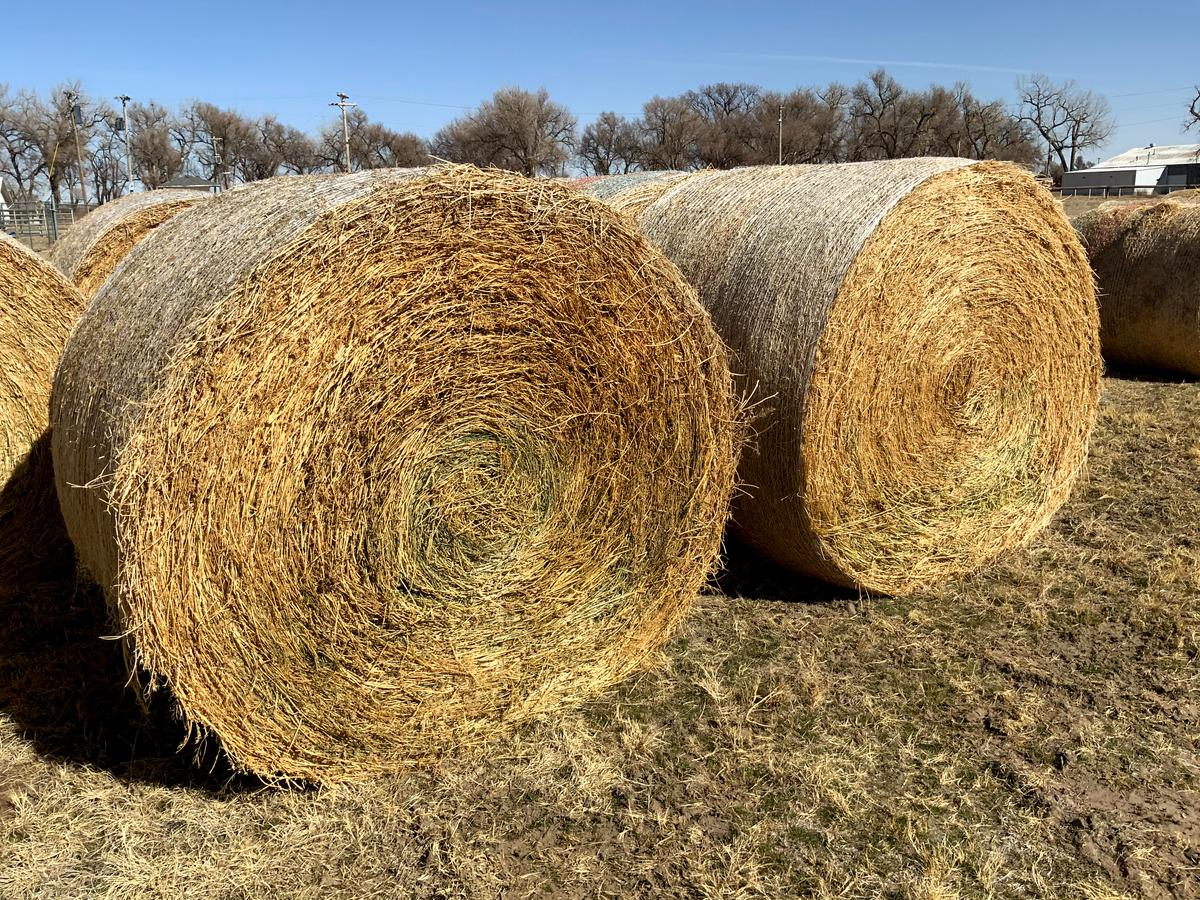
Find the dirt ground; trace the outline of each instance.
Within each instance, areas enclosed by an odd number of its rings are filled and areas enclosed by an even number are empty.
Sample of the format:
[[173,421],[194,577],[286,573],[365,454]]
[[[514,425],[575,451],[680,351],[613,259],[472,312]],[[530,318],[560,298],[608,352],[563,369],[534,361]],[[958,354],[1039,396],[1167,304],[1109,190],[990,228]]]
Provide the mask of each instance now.
[[122,664],[94,590],[47,582],[0,599],[0,897],[790,897],[954,897],[1189,898],[1200,891],[1200,384],[1108,376],[1088,477],[1046,533],[986,572],[906,600],[855,597],[781,574],[734,547],[730,573],[711,589],[665,654],[661,669],[641,675],[590,706],[532,726],[485,753],[448,760],[437,770],[323,791],[280,790],[228,775],[215,754],[203,752],[200,768],[174,752],[182,733],[161,708],[144,717],[122,687]]

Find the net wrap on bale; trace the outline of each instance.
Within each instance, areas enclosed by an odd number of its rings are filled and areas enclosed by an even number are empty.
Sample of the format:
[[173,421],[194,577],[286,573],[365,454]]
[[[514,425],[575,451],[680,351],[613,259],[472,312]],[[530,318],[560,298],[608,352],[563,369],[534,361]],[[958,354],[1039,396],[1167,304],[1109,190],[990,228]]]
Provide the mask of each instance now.
[[6,234],[0,233],[0,350],[3,354],[5,388],[0,394],[0,564],[0,572],[12,573],[42,555],[56,539],[63,539],[51,469],[47,430],[50,390],[56,364],[84,301],[77,290],[52,266]]
[[52,246],[49,254],[51,261],[77,285],[85,297],[91,297],[131,250],[151,232],[186,208],[209,198],[209,194],[191,190],[161,189],[130,194],[113,200],[90,212],[68,229],[64,236]]
[[680,273],[621,217],[567,187],[463,166],[291,178],[241,187],[179,217],[141,244],[95,298],[64,354],[53,397],[55,465],[64,514],[83,563],[104,585],[139,665],[169,685],[186,720],[217,738],[237,766],[259,773],[331,783],[394,770],[494,736],[512,724],[591,695],[648,663],[691,604],[719,550],[741,430],[724,349]]
[[[1012,165],[936,158],[841,165],[762,167],[681,177],[635,213],[640,228],[685,273],[730,348],[743,393],[761,401],[756,450],[744,454],[740,477],[747,495],[735,504],[735,527],[746,539],[779,563],[837,584],[899,594],[978,567],[1033,536],[1065,499],[1084,460],[1097,402],[1100,375],[1094,290],[1084,255],[1060,208],[1030,175]],[[621,194],[599,183],[580,188],[620,207]]]
[[1104,204],[1074,220],[1095,272],[1099,291],[1102,349],[1109,360],[1200,375],[1200,193],[1184,192],[1179,196],[1142,202]]

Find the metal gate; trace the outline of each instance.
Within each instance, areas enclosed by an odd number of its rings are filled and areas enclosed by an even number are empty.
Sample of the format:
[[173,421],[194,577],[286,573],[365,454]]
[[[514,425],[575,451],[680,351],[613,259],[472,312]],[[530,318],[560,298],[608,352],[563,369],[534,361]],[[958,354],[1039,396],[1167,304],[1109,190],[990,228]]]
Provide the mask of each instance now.
[[0,206],[0,231],[25,243],[35,250],[45,249],[55,242],[87,209],[81,204],[77,206],[56,206],[50,202],[22,201]]

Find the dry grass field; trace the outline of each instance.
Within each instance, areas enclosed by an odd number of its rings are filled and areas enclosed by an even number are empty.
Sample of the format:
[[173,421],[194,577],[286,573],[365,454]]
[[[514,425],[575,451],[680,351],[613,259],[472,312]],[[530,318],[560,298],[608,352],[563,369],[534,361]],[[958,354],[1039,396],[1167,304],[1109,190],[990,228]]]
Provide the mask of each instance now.
[[182,735],[162,708],[143,718],[122,686],[122,665],[94,590],[49,582],[9,593],[0,603],[0,897],[788,897],[956,897],[1187,898],[1200,892],[1200,384],[1108,376],[1087,479],[1044,535],[984,573],[905,600],[854,597],[770,571],[743,551],[732,549],[731,574],[712,587],[665,654],[663,665],[582,710],[536,725],[482,754],[447,761],[436,771],[317,792],[278,790],[231,776],[201,747],[199,768],[173,752]]
[[1096,196],[1091,197],[1085,196],[1067,196],[1059,199],[1068,217],[1074,217],[1090,211],[1103,203],[1118,200],[1123,198]]

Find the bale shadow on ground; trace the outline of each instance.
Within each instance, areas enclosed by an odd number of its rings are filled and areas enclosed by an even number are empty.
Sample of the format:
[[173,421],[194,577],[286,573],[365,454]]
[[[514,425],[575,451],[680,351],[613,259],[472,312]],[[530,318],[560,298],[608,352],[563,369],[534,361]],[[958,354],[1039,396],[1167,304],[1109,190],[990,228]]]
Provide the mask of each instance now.
[[1106,361],[1104,374],[1108,377],[1125,381],[1148,383],[1181,384],[1191,384],[1200,383],[1200,377],[1183,372],[1159,369],[1150,367]]
[[852,602],[864,599],[864,595],[857,590],[834,586],[813,578],[799,574],[776,564],[729,530],[724,538],[722,567],[709,580],[708,589],[726,596],[756,600],[811,604],[825,604],[839,602]]
[[[121,641],[115,638],[101,589],[78,576],[62,522],[46,527],[44,510],[38,510],[27,481],[28,467],[23,466],[0,493],[0,547],[8,548],[0,591],[0,710],[39,754],[48,759],[107,770],[123,781],[190,787],[218,794],[261,786],[261,782],[234,774],[222,754],[212,748],[180,749],[187,736],[184,726],[173,717],[170,698],[162,691],[144,706],[126,668]],[[45,436],[30,456],[46,451]],[[20,563],[22,540],[25,545],[25,564]]]

